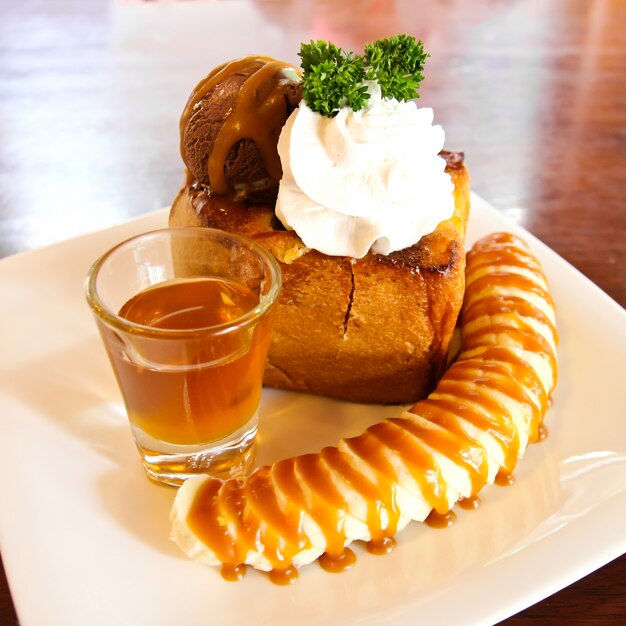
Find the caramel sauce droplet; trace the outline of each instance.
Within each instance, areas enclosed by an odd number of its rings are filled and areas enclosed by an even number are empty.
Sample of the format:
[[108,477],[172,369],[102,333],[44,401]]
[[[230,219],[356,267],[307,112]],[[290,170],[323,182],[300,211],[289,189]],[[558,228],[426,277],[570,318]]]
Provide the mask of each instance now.
[[383,555],[391,553],[394,549],[396,547],[397,543],[394,537],[384,537],[377,540],[372,540],[366,543],[366,548],[369,553],[376,555]]
[[549,435],[549,431],[546,425],[543,422],[539,424],[537,437],[535,441],[538,442],[544,441],[548,436]]
[[298,571],[294,566],[290,566],[284,569],[274,569],[269,572],[269,578],[271,582],[277,585],[282,586],[287,586],[293,584],[297,580],[298,576]]
[[226,580],[230,582],[236,582],[242,580],[246,574],[247,570],[247,566],[244,564],[239,564],[235,565],[226,563],[222,565],[221,572],[222,577]]
[[465,498],[461,498],[457,503],[460,508],[467,510],[475,510],[479,508],[481,503],[480,499],[477,495],[473,495],[473,496]]
[[353,551],[346,547],[339,555],[334,556],[326,552],[321,555],[318,560],[320,566],[326,571],[332,573],[342,573],[351,569],[356,562],[356,556]]
[[506,487],[515,484],[514,474],[501,471],[496,475],[494,483],[500,486]]
[[438,513],[437,511],[433,510],[428,516],[425,521],[425,522],[429,527],[438,529],[447,528],[451,527],[456,520],[456,515],[454,511],[450,510],[444,513]]

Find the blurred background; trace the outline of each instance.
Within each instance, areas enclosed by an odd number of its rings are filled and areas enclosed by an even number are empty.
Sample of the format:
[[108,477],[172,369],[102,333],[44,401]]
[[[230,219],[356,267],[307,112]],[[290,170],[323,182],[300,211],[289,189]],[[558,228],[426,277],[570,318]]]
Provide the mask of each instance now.
[[[88,0],[0,0],[0,255],[5,256],[110,225],[170,204],[183,178],[178,145],[178,118],[192,87],[219,62],[256,52],[296,63],[300,41],[323,38],[359,52],[366,41],[404,31],[422,39],[430,53],[420,104],[435,108],[435,121],[446,129],[448,149],[464,151],[472,173],[474,190],[558,251],[624,304],[623,244],[614,235],[625,226],[626,117],[625,62],[626,3],[620,0],[443,0],[423,2],[416,0],[182,0],[177,2]],[[604,246],[596,259],[583,249],[588,232],[596,233]],[[607,210],[607,203],[620,204],[621,210]]]

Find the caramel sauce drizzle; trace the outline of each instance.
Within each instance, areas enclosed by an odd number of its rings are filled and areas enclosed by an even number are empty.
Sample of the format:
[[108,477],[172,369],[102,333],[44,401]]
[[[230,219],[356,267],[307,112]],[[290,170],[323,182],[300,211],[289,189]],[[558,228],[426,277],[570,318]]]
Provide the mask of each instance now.
[[[187,520],[193,532],[224,564],[223,575],[230,580],[238,578],[250,550],[263,556],[271,569],[270,579],[277,584],[291,584],[298,576],[292,560],[303,550],[314,548],[305,528],[315,526],[325,541],[325,551],[319,558],[320,566],[331,572],[345,571],[355,563],[354,553],[348,549],[348,521],[366,526],[368,534],[367,550],[378,555],[389,552],[395,545],[394,535],[402,515],[397,503],[400,467],[412,477],[431,510],[425,522],[431,527],[449,527],[457,516],[451,509],[459,495],[447,485],[439,459],[441,454],[464,471],[471,484],[471,493],[458,501],[460,507],[470,509],[479,507],[478,493],[488,481],[489,458],[481,443],[467,433],[468,424],[491,437],[501,449],[503,461],[494,481],[500,485],[511,485],[516,461],[522,452],[519,433],[514,417],[528,419],[530,441],[539,440],[547,433],[542,422],[556,378],[556,329],[552,321],[530,301],[520,296],[520,292],[536,294],[551,306],[539,264],[511,235],[499,234],[481,240],[468,255],[466,300],[462,315],[463,346],[459,359],[443,376],[434,392],[400,417],[384,420],[358,436],[344,440],[339,447],[328,447],[316,454],[307,454],[260,468],[246,480],[208,480],[198,491]],[[552,381],[544,381],[529,361],[525,361],[519,347],[537,353],[551,366]],[[480,329],[464,332],[471,321],[496,314],[503,316]],[[503,267],[523,268],[537,279],[499,270]],[[541,324],[541,333],[524,320],[531,318]],[[496,269],[475,279],[475,273],[496,265]],[[505,334],[508,341],[503,344],[493,337]],[[507,291],[516,290],[514,298]]]
[[476,292],[482,289],[488,288],[493,291],[499,287],[518,289],[525,292],[532,293],[547,301],[553,306],[551,295],[544,287],[533,280],[525,276],[504,271],[500,272],[493,271],[485,274],[477,278],[471,283],[467,285],[467,289],[471,287]]
[[510,249],[504,250],[501,248],[474,248],[473,254],[479,253],[479,258],[475,258],[473,264],[473,271],[477,271],[494,266],[501,266],[516,267],[525,270],[530,270],[534,272],[541,272],[541,268],[534,256],[521,248],[517,248],[512,255]]
[[519,434],[508,408],[503,404],[492,397],[486,387],[477,385],[470,386],[471,377],[467,376],[454,379],[452,369],[450,367],[450,376],[445,376],[437,387],[436,391],[454,398],[458,402],[465,402],[489,416],[489,425],[487,431],[500,441],[504,456],[504,465],[512,470],[518,457],[520,447]]
[[[478,491],[486,484],[488,468],[486,456],[483,449],[467,438],[453,431],[449,431],[444,428],[440,430],[427,428],[407,418],[391,418],[389,422],[396,424],[411,434],[417,442],[421,441],[442,455],[450,459],[458,465],[466,470],[470,478],[473,493]],[[421,415],[418,402],[416,414]]]
[[431,453],[417,440],[411,437],[405,429],[396,425],[388,419],[371,427],[368,431],[372,433],[382,445],[383,449],[386,447],[400,457],[405,464],[411,475],[417,483],[429,504],[438,511],[445,511],[449,509],[448,487],[446,482],[443,478],[441,469]]
[[[430,398],[419,402],[410,412],[418,410],[421,416],[450,430],[458,432],[468,440],[479,445],[479,441],[474,441],[464,430],[462,422],[467,422],[493,437],[500,446],[507,466],[514,465],[517,457],[518,443],[517,434],[511,427],[510,420],[504,421],[501,414],[485,412],[478,402],[471,403],[472,394],[468,394],[469,400],[450,395],[446,397],[434,396],[432,393]],[[453,394],[455,387],[451,387]]]
[[[309,516],[315,520],[325,536],[326,542],[326,552],[332,556],[336,556],[341,554],[345,545],[345,518],[348,504],[335,485],[329,471],[323,463],[321,455],[315,454],[308,454],[297,458],[296,462],[302,481],[311,489],[311,497],[308,507]],[[287,493],[287,497],[291,496]]]
[[520,320],[523,318],[530,318],[545,326],[550,333],[553,345],[558,345],[558,338],[556,334],[555,328],[544,312],[537,308],[527,301],[519,297],[513,296],[507,296],[487,299],[483,299],[473,302],[464,313],[465,324],[483,316],[510,315],[516,316],[519,326],[527,331],[532,331],[532,327]]
[[382,541],[390,535],[395,533],[400,514],[395,501],[395,491],[389,481],[382,481],[377,484],[373,483],[353,466],[345,455],[336,448],[329,447],[322,450],[321,455],[331,469],[357,493],[364,499],[367,509],[365,522],[369,528],[373,541]]
[[284,68],[293,68],[290,64],[264,56],[248,56],[219,66],[206,76],[195,88],[191,94],[180,118],[180,150],[184,162],[189,168],[184,141],[185,132],[190,119],[200,102],[217,86],[229,77],[258,66],[243,83],[236,97],[234,105],[219,130],[207,163],[207,171],[212,190],[218,195],[226,195],[230,190],[224,171],[225,162],[232,147],[241,139],[252,139],[260,152],[269,175],[277,182],[283,175],[277,148],[277,137],[287,117],[287,102],[278,87],[278,82],[271,86],[267,94],[261,95],[264,83]]

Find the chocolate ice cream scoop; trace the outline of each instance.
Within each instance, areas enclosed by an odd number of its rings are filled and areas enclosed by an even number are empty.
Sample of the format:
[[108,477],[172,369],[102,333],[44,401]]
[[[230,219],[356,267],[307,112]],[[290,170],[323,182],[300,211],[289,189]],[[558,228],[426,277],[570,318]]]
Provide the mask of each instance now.
[[225,64],[216,68],[196,86],[189,99],[180,120],[181,143],[181,155],[193,179],[200,184],[209,187],[212,193],[218,195],[230,195],[237,199],[252,202],[274,202],[282,172],[277,149],[277,141],[285,121],[301,99],[298,71],[289,64],[266,57],[249,56]]

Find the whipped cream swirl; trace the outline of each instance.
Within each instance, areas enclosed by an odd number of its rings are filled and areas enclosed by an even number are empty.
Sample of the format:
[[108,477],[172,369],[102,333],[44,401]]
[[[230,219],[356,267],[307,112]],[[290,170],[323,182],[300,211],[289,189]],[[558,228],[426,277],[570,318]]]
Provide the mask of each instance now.
[[333,119],[312,111],[303,100],[286,122],[279,139],[278,146],[283,172],[275,213],[286,228],[295,230],[306,246],[328,255],[363,257],[370,251],[383,255],[409,247],[434,230],[440,222],[451,217],[454,211],[453,186],[449,175],[445,173],[445,160],[437,155],[443,147],[445,135],[441,126],[433,126],[433,111],[429,108],[418,108],[415,103],[382,98],[378,84],[367,82],[370,97],[365,108],[357,112],[343,107]]

